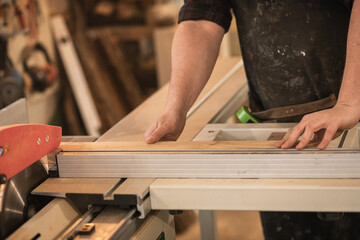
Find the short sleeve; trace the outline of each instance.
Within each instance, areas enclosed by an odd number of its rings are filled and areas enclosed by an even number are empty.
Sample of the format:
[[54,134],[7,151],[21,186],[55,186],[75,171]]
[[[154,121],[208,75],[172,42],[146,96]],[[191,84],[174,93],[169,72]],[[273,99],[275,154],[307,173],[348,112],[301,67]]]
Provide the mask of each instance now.
[[189,20],[206,20],[211,21],[219,25],[224,28],[225,32],[227,32],[230,26],[232,17],[230,11],[230,5],[228,1],[224,0],[186,0],[180,11],[178,23]]

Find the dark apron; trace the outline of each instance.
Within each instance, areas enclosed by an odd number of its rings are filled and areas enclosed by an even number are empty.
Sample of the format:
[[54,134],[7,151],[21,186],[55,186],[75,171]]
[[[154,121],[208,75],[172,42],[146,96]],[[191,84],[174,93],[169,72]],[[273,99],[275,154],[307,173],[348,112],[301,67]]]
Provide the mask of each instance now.
[[[302,104],[327,98],[332,94],[338,95],[342,78],[345,60],[347,34],[351,9],[351,4],[335,0],[314,0],[288,1],[235,0],[231,1],[236,19],[240,42],[249,88],[249,100],[251,111],[256,112],[291,105]],[[297,118],[292,118],[292,121],[299,121],[303,114]],[[280,120],[286,122],[286,118]]]
[[[351,9],[351,1],[324,0],[295,0],[291,1],[259,0],[230,0],[236,19],[240,42],[249,88],[249,101],[251,110],[256,113],[260,112],[262,120],[299,121],[304,114],[333,106],[340,88],[344,67],[346,51],[346,42]],[[325,221],[318,219],[317,213],[263,212],[261,214],[264,234],[266,239],[320,239],[330,240],[335,239],[360,239],[360,214],[347,213],[338,221]],[[288,109],[295,109],[299,114],[292,114],[290,118],[285,114]],[[310,111],[303,111],[305,103],[309,103]],[[280,112],[276,110],[286,106],[300,106],[288,108]],[[331,99],[331,103],[327,102],[326,98]]]

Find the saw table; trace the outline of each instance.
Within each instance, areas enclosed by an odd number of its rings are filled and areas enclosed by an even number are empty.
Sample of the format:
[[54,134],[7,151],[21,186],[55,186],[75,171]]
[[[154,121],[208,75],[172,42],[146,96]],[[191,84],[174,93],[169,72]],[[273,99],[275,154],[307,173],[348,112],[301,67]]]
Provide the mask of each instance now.
[[[305,211],[320,212],[359,212],[360,178],[359,125],[332,142],[327,150],[306,149],[301,151],[274,149],[274,143],[293,127],[293,124],[256,124],[252,125],[224,124],[247,100],[247,89],[244,69],[240,59],[226,59],[217,63],[214,72],[205,88],[187,116],[187,124],[177,143],[163,143],[147,146],[141,143],[145,130],[162,111],[165,104],[168,85],[161,89],[93,143],[64,143],[59,147],[65,150],[57,155],[59,178],[49,178],[32,191],[34,195],[51,196],[57,198],[34,217],[39,222],[44,221],[46,213],[58,214],[60,205],[68,215],[58,216],[59,220],[68,230],[62,233],[63,239],[71,236],[87,223],[92,223],[99,229],[105,229],[110,226],[101,226],[102,218],[113,218],[111,230],[115,237],[126,230],[128,225],[139,226],[150,218],[158,219],[151,223],[167,222],[161,227],[167,240],[175,236],[170,232],[172,218],[167,212],[176,213],[188,209],[201,210],[199,215],[202,223],[207,222],[208,226],[202,226],[202,239],[216,239],[215,231],[208,227],[214,224],[213,210]],[[74,216],[72,225],[64,221],[68,216]],[[14,234],[24,233],[20,227]],[[105,230],[95,230],[95,236]],[[30,230],[31,226],[27,223],[23,226]],[[113,209],[114,204],[122,207]],[[106,207],[98,209],[99,204]]]

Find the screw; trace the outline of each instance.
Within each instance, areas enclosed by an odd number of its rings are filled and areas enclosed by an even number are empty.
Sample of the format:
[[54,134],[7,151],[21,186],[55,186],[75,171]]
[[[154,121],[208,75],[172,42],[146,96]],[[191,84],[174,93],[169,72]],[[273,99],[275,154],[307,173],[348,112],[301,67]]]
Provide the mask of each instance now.
[[50,139],[49,135],[46,135],[46,139],[45,137],[46,142],[49,142],[49,137]]
[[0,174],[0,185],[3,184],[5,184],[7,180],[7,178],[5,174]]
[[4,152],[4,150],[3,146],[0,146],[0,156],[3,156]]
[[41,140],[38,136],[37,140],[37,144],[40,145],[41,141]]

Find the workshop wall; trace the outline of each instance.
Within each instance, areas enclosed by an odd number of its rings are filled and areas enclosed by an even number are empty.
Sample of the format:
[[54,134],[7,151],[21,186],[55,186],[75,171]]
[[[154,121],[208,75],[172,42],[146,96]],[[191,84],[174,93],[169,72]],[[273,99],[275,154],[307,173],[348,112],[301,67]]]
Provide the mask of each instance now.
[[[8,41],[8,54],[16,69],[22,77],[29,111],[30,123],[47,123],[61,125],[65,135],[85,135],[90,133],[84,124],[84,117],[79,110],[79,102],[74,96],[74,90],[68,80],[68,75],[63,66],[63,61],[72,61],[68,59],[61,59],[52,35],[50,25],[52,17],[59,14],[64,17],[75,48],[75,53],[79,58],[81,65],[79,71],[83,71],[101,122],[100,134],[106,131],[119,121],[155,91],[169,81],[171,70],[171,60],[170,56],[172,39],[177,26],[178,11],[183,3],[182,0],[64,0],[17,0],[15,6],[12,1],[2,0],[1,3],[9,3],[8,27],[0,26],[0,31],[17,34]],[[58,74],[57,81],[43,89],[35,89],[29,74],[25,74],[23,64],[27,49],[39,41],[47,51],[52,62],[57,64]],[[225,38],[221,48],[220,57],[228,57],[240,54],[233,23],[230,32]],[[26,61],[27,65],[34,66],[46,66],[46,60],[41,52],[35,51]],[[15,9],[21,10],[24,21],[23,28]],[[25,34],[26,29],[29,33]]]
[[[58,105],[58,98],[60,90],[59,84],[55,80],[50,83],[38,84],[25,70],[23,66],[24,61],[28,67],[36,66],[41,68],[48,64],[43,54],[37,50],[33,51],[29,51],[36,43],[40,43],[48,54],[51,61],[54,61],[54,53],[53,42],[48,24],[49,14],[48,2],[45,0],[27,0],[7,1],[3,0],[1,4],[0,32],[3,40],[7,42],[7,54],[13,66],[7,66],[2,75],[0,82],[0,86],[3,90],[0,98],[4,104],[2,108],[17,98],[16,90],[24,92],[23,96],[26,96],[29,115],[29,121],[33,123],[49,123],[53,117]],[[9,81],[4,80],[8,75],[13,76],[20,85],[19,89],[9,88]],[[6,51],[2,51],[1,55],[6,56]],[[38,89],[39,85],[42,90]]]

